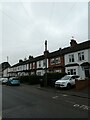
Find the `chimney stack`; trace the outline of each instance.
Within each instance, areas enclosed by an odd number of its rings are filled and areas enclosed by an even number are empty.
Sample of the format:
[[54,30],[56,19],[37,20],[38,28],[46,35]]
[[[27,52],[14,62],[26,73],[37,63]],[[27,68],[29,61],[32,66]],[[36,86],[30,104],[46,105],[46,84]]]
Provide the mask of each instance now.
[[70,44],[71,47],[73,47],[77,45],[77,43],[73,36],[72,36]]

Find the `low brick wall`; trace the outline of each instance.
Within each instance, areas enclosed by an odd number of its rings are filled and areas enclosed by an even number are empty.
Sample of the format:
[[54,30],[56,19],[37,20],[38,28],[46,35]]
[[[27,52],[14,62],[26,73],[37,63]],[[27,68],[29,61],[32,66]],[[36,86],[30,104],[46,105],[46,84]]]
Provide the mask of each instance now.
[[90,79],[86,80],[75,80],[76,86],[76,90],[80,90],[86,88],[86,87],[90,87]]

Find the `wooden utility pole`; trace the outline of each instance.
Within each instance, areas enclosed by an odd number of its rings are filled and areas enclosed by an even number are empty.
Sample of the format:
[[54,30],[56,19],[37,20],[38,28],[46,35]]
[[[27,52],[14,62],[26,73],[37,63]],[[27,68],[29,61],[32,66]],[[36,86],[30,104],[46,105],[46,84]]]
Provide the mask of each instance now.
[[47,40],[45,40],[45,86],[47,86]]
[[[8,66],[7,68],[7,78],[8,76]],[[7,55],[7,62],[8,64],[8,59],[9,59]]]

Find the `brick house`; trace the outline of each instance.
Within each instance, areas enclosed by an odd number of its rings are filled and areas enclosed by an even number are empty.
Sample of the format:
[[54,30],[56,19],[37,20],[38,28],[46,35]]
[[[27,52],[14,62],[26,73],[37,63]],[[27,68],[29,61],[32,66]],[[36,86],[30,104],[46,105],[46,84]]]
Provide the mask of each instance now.
[[50,53],[48,57],[48,68],[49,72],[57,72],[61,73],[64,72],[64,55],[62,53],[62,49],[61,48],[58,50]]
[[47,70],[47,72],[60,72],[58,73],[66,72],[68,74],[75,74],[80,76],[81,78],[90,77],[90,40],[88,41],[83,42],[78,44],[74,38],[72,38],[70,42],[70,46],[62,49],[61,48],[56,51],[50,53],[47,49],[45,49],[44,54],[36,57],[31,56],[30,55],[28,60],[23,60],[25,61],[19,60],[19,62],[18,63],[12,66],[8,69],[9,76],[12,76],[33,75],[31,74],[42,75],[40,76],[44,75],[46,68]]

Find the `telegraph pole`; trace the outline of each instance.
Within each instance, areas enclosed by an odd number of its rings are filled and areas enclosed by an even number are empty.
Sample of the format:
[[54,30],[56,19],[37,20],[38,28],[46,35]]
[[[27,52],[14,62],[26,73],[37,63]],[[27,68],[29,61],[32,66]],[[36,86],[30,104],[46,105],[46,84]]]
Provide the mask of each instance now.
[[[7,78],[8,76],[8,66],[7,68]],[[8,59],[9,59],[7,55],[7,62],[8,64]]]
[[45,86],[47,86],[47,40],[45,40],[45,53],[44,51],[45,59]]

